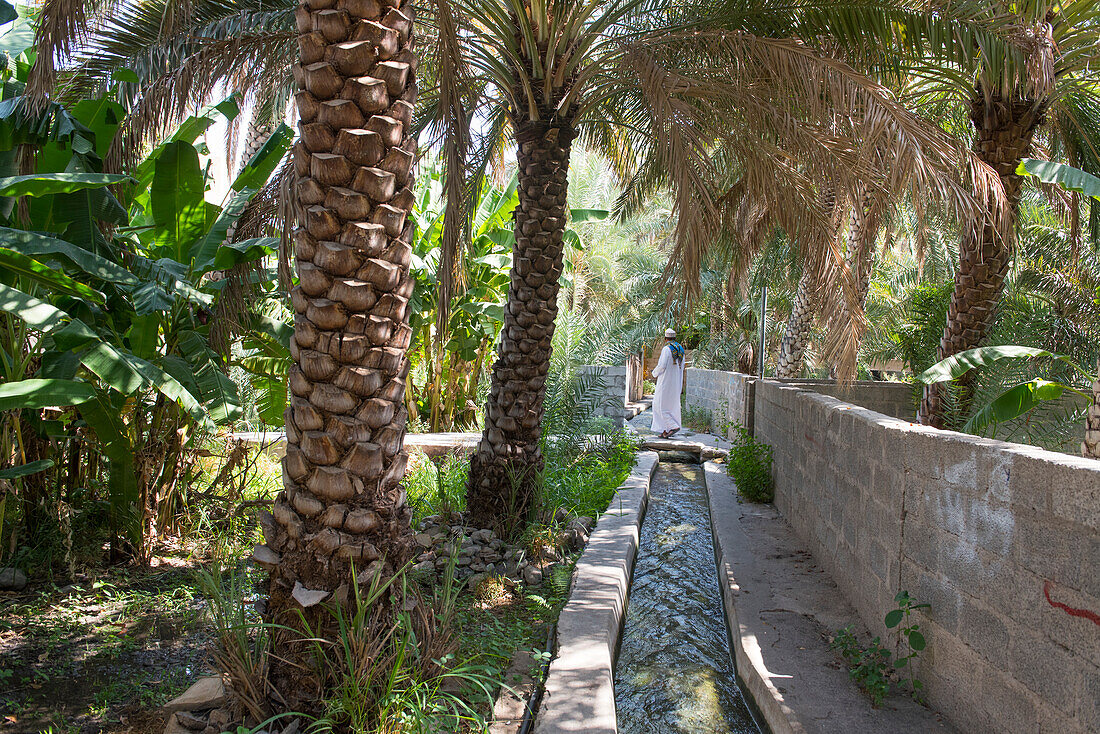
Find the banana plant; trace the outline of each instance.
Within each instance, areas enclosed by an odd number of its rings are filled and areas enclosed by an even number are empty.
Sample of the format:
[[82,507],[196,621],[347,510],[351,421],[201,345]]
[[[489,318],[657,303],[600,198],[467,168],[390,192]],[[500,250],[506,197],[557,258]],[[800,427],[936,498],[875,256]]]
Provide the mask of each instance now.
[[[197,439],[240,416],[240,401],[223,359],[210,345],[211,319],[226,282],[208,279],[210,272],[262,261],[276,251],[273,237],[226,242],[227,232],[285,154],[291,142],[291,131],[282,125],[239,173],[223,203],[207,201],[210,178],[200,163],[201,133],[220,115],[232,118],[238,109],[232,98],[189,119],[128,176],[102,173],[102,159],[118,128],[119,110],[108,89],[100,99],[86,100],[67,110],[55,105],[31,116],[7,93],[21,91],[17,80],[5,79],[5,98],[0,101],[0,146],[38,146],[35,173],[0,177],[0,411],[7,411],[0,437],[11,440],[0,448],[0,471],[21,472],[28,428],[56,447],[81,436],[86,449],[104,456],[113,539],[123,540],[131,553],[143,558],[150,534],[171,519],[173,498],[181,496]],[[38,472],[55,469],[60,483],[61,461],[35,465]]]
[[[995,434],[997,424],[1017,419],[1046,402],[1060,400],[1067,392],[1078,395],[1091,403],[1093,395],[1067,382],[1036,377],[1013,386],[998,395],[972,414],[963,427],[963,431],[977,434],[992,426]],[[988,367],[1003,360],[1032,360],[1048,359],[1067,365],[1079,382],[1087,383],[1089,373],[1069,357],[1042,349],[1013,345],[979,347],[961,352],[936,363],[918,376],[919,381],[928,385],[956,381],[974,369]]]

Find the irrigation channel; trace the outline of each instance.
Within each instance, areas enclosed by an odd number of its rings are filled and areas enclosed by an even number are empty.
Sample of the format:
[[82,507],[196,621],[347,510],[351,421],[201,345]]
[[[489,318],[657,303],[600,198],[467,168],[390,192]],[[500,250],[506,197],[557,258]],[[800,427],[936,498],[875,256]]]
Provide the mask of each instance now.
[[663,457],[653,477],[614,676],[618,729],[621,734],[759,734],[760,730],[738,686],[718,583],[703,467],[696,464],[670,463]]

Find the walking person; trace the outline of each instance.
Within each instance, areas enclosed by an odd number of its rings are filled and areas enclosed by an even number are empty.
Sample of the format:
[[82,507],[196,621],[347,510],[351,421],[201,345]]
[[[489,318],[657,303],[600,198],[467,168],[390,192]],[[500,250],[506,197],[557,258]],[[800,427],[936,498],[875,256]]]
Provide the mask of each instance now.
[[665,331],[665,345],[661,351],[658,363],[651,372],[657,379],[652,408],[652,430],[662,438],[669,438],[681,429],[681,394],[683,379],[685,348],[676,341],[676,331],[670,328]]

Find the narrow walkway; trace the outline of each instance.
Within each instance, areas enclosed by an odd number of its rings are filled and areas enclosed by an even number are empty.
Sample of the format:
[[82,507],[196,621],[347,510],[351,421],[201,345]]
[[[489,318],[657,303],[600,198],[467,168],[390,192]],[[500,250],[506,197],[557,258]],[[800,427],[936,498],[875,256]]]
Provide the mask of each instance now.
[[[741,677],[775,734],[857,734],[944,733],[954,731],[935,713],[902,694],[892,694],[880,709],[873,709],[867,696],[858,689],[827,642],[831,633],[852,623],[864,643],[870,636],[858,623],[858,616],[826,573],[814,561],[773,506],[741,502],[724,466],[708,462],[705,467],[718,561],[719,582],[722,587],[729,626],[738,633],[734,639],[736,662]],[[886,639],[886,628],[872,630]]]
[[738,687],[714,564],[714,557],[703,472],[699,465],[661,463],[654,474],[614,677],[619,734],[758,734],[759,730]]

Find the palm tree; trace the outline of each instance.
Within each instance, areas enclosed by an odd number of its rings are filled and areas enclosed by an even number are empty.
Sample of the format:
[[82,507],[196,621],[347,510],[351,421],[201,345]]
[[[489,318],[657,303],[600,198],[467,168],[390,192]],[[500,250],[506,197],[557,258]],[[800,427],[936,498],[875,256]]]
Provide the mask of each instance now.
[[[353,605],[358,595],[348,590],[356,568],[361,579],[394,574],[409,553],[411,512],[401,485],[408,457],[403,448],[406,420],[404,397],[410,337],[408,305],[414,282],[409,274],[412,228],[406,221],[414,203],[412,168],[417,149],[411,121],[417,93],[411,3],[396,6],[367,2],[330,8],[326,2],[300,6],[297,13],[301,62],[294,67],[301,136],[294,149],[298,227],[293,234],[299,282],[291,292],[295,320],[289,381],[292,398],[285,417],[287,449],[283,465],[285,489],[276,499],[272,521],[265,525],[266,545],[255,554],[271,571],[267,617],[274,623],[301,630],[301,611],[313,634],[323,634],[335,623],[319,602]],[[279,631],[283,647],[272,665],[271,682],[290,709],[310,694],[301,683],[310,643],[296,642],[293,632]]]
[[[972,147],[978,157],[997,172],[1005,193],[1010,217],[998,226],[999,211],[988,210],[970,221],[963,231],[953,295],[938,353],[941,359],[980,345],[990,333],[1012,256],[1012,229],[1021,194],[1022,178],[1016,171],[1021,159],[1028,154],[1041,131],[1049,136],[1051,149],[1064,151],[1070,163],[1094,172],[1100,169],[1096,152],[1100,137],[1096,111],[1096,64],[1100,56],[1100,8],[1092,1],[1058,3],[1038,0],[1024,3],[981,3],[992,22],[1010,21],[1015,26],[1022,55],[981,53],[972,59],[973,68],[963,68],[963,74],[949,75],[967,105],[974,132]],[[919,418],[925,423],[942,428],[945,422],[942,386],[925,388]],[[965,404],[968,388],[964,383],[961,399]]]
[[[680,4],[638,0],[586,3],[575,0],[486,1],[437,0],[438,56],[432,61],[439,83],[425,106],[448,162],[451,244],[456,249],[469,196],[463,168],[478,172],[502,149],[509,130],[518,150],[521,204],[517,212],[512,280],[481,444],[472,460],[467,502],[476,524],[517,527],[531,505],[541,463],[540,422],[562,263],[562,236],[570,149],[577,136],[604,154],[621,177],[633,180],[625,198],[640,202],[655,188],[668,183],[678,218],[671,268],[696,285],[704,248],[720,231],[722,192],[732,184],[755,193],[786,231],[812,251],[832,239],[814,182],[827,179],[850,200],[858,183],[884,199],[909,186],[958,205],[964,197],[953,183],[960,153],[942,134],[905,112],[885,89],[837,58],[817,51],[795,37],[813,38],[852,24],[846,7],[836,3],[806,3],[829,11],[792,20],[788,9],[771,9],[743,0],[724,3],[720,23]],[[735,182],[710,156],[717,146],[734,162]],[[825,253],[816,250],[809,259],[811,266],[830,273]],[[912,162],[905,173],[889,163],[894,159]],[[836,124],[840,104],[848,122]]]

